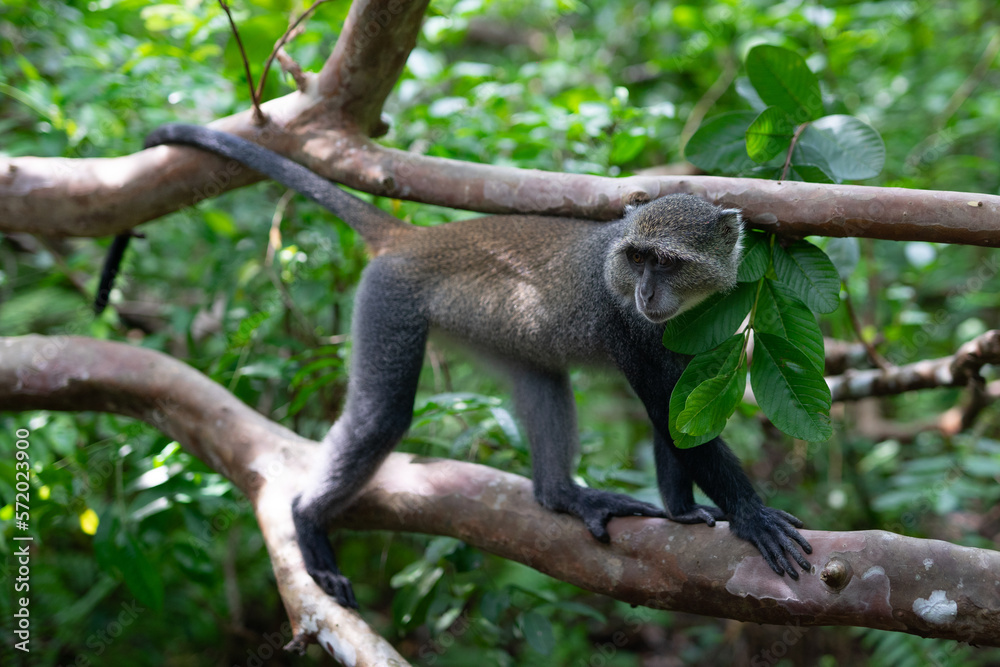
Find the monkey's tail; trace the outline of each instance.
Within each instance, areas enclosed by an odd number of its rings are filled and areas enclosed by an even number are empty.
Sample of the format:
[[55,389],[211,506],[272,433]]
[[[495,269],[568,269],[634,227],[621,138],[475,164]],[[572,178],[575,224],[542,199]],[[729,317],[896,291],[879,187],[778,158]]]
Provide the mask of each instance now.
[[373,251],[379,249],[393,230],[413,228],[397,218],[346,192],[332,182],[284,156],[237,136],[197,125],[179,124],[167,124],[158,128],[148,135],[145,142],[147,148],[163,144],[183,144],[199,148],[236,161],[296,191],[318,203],[333,213],[358,232]]
[[95,297],[94,306],[95,314],[100,315],[106,308],[115,279],[119,271],[123,256],[133,235],[131,231],[115,236],[104,262],[100,279],[98,291]]

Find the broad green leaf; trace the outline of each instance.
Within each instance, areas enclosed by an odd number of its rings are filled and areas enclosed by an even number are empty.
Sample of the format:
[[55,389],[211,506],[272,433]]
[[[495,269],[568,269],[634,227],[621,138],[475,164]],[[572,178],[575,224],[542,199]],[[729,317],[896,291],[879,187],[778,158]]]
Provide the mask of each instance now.
[[828,238],[824,251],[836,268],[842,281],[846,281],[854,271],[860,259],[860,247],[857,237],[846,237],[842,238]]
[[747,72],[751,82],[763,101],[770,106],[778,106],[789,115],[793,123],[799,124],[819,118],[824,113],[818,78],[808,67],[803,58],[793,51],[772,45],[758,45],[749,52],[746,59]]
[[769,279],[765,279],[761,288],[752,324],[754,331],[776,335],[786,339],[801,350],[809,359],[817,370],[822,372],[825,364],[825,350],[821,330],[811,310],[800,300],[783,283]]
[[741,373],[743,367],[739,363],[742,355],[745,338],[742,334],[731,337],[713,350],[696,356],[690,361],[673,389],[669,404],[669,431],[675,445],[680,448],[690,448],[710,441],[722,431],[720,426],[717,431],[694,437],[681,431],[676,427],[676,419],[685,409],[688,398],[695,389],[707,381],[739,366]]
[[708,172],[734,174],[739,173],[753,166],[754,162],[747,155],[745,134],[747,129],[754,120],[757,114],[749,111],[735,111],[721,114],[705,121],[689,140],[684,150],[685,158],[696,166]]
[[610,163],[615,165],[619,165],[627,163],[634,159],[643,149],[646,145],[648,137],[643,134],[636,135],[625,133],[618,133],[613,136],[611,152],[609,159]]
[[123,534],[123,545],[116,553],[115,565],[121,570],[126,584],[130,590],[140,602],[157,610],[162,609],[164,600],[164,585],[158,568],[150,562],[140,548],[137,542],[128,534]]
[[746,132],[746,146],[748,155],[757,163],[764,163],[787,150],[795,131],[795,127],[784,110],[775,106],[769,106],[755,119]]
[[844,115],[832,115],[821,118],[810,124],[800,135],[798,143],[804,154],[821,155],[830,168],[826,171],[838,182],[873,178],[881,172],[885,161],[885,148],[882,138],[876,130],[856,117]]
[[796,164],[792,163],[788,173],[787,180],[795,180],[804,182],[834,184],[834,179],[821,167],[813,165]]
[[796,241],[784,249],[779,243],[773,246],[772,259],[775,273],[781,281],[791,288],[792,292],[815,313],[832,313],[839,305],[840,278],[835,267],[826,255],[819,248],[805,241]]
[[825,154],[821,148],[807,142],[803,143],[801,134],[792,152],[791,164],[793,169],[806,174],[810,173],[810,168],[819,170],[821,174],[815,182],[834,182],[833,170],[828,161]]
[[555,638],[551,624],[547,618],[536,612],[532,611],[523,614],[521,625],[524,636],[530,646],[537,652],[543,655],[550,655],[555,647]]
[[135,541],[124,529],[114,510],[107,510],[100,519],[94,538],[94,551],[99,564],[105,571],[115,570],[120,571],[129,590],[141,603],[156,609],[162,609],[164,598],[164,586],[158,569],[150,563]]
[[767,235],[759,232],[750,231],[745,233],[743,237],[743,243],[744,247],[742,260],[738,268],[737,281],[742,282],[753,282],[759,280],[766,272],[770,264],[770,256],[769,239]]
[[676,429],[682,432],[694,436],[717,434],[725,427],[727,421],[735,410],[743,396],[746,385],[746,370],[738,363],[733,369],[723,369],[722,374],[708,380],[699,385],[689,394],[683,411],[676,418]]
[[735,289],[724,295],[715,295],[696,307],[672,319],[667,321],[663,336],[664,345],[669,349],[684,354],[696,354],[712,349],[734,334],[752,307],[756,287],[755,283],[739,283]]
[[[444,573],[444,568],[433,566],[425,561],[420,561],[421,566],[413,569],[407,568],[402,572],[391,580],[391,584],[400,589],[394,597],[392,606],[393,618],[398,625],[403,626],[416,622],[422,622],[426,608],[427,598],[438,581]],[[421,608],[424,613],[420,613]]]
[[829,412],[831,404],[831,394],[821,372],[817,370],[807,356],[783,338],[768,333],[755,333],[753,357],[751,364],[751,383],[756,400],[769,419],[781,430],[792,437],[813,441],[827,440],[832,434]]

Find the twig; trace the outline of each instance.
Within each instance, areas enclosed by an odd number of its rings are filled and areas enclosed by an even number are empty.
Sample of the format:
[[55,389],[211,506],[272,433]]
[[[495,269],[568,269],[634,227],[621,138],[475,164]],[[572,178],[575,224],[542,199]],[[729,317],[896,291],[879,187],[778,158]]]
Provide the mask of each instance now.
[[219,0],[220,5],[224,11],[230,23],[231,29],[238,46],[245,71],[246,80],[248,86],[253,107],[253,115],[254,125],[263,126],[266,121],[266,117],[260,107],[258,93],[254,90],[249,62],[238,30],[226,0]]
[[715,104],[732,82],[737,71],[735,61],[731,53],[727,52],[725,58],[723,69],[716,81],[709,87],[694,106],[680,134],[679,143],[680,152],[683,154],[686,145],[698,128],[708,110]]
[[790,167],[790,163],[793,152],[797,144],[799,138],[804,129],[810,125],[810,122],[800,124],[796,129],[787,151],[786,158],[779,181],[785,181]]
[[952,116],[956,112],[982,81],[1000,50],[1000,30],[995,30],[994,35],[971,73],[954,92],[946,106],[933,121],[933,126],[938,129],[942,128]]
[[[271,64],[279,52],[288,41],[293,38],[293,33],[298,34],[297,30],[302,22],[320,5],[329,0],[317,0],[296,19],[295,19],[286,31],[276,43],[272,51],[265,62],[262,74],[259,80],[256,91],[256,95],[258,99],[262,96],[265,83]],[[296,81],[300,89],[302,88],[302,83],[297,76]]]
[[865,348],[869,357],[875,366],[884,371],[889,371],[894,366],[877,351],[872,343],[866,339],[863,333],[861,324],[853,305],[853,301],[849,293],[845,291],[844,300],[852,327],[858,340]]

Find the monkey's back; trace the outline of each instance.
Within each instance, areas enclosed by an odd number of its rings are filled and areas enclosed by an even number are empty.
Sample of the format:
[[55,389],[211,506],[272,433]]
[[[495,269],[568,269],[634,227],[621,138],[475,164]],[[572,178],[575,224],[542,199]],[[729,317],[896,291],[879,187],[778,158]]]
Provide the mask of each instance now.
[[491,216],[426,228],[410,228],[383,247],[371,266],[393,271],[416,287],[415,296],[432,328],[495,355],[526,360],[544,367],[563,368],[574,363],[599,363],[607,360],[607,310],[610,300],[603,276],[606,251],[621,232],[620,223],[605,223],[574,219],[533,216]]

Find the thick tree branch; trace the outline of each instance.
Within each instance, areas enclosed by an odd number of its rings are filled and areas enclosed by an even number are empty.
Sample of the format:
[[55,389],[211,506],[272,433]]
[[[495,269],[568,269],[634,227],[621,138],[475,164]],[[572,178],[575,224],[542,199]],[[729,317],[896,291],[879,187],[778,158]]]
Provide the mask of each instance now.
[[[381,146],[355,133],[343,130],[290,134],[273,125],[257,131],[246,113],[213,124],[286,154],[326,177],[374,194],[490,213],[527,212],[608,220],[621,214],[623,199],[637,192],[657,197],[674,192],[689,192],[720,204],[741,207],[751,226],[793,236],[820,235],[932,241],[1000,247],[1000,196],[863,186],[818,184],[704,176],[638,176],[618,179],[491,166],[413,154]],[[259,180],[256,173],[193,149],[161,146],[125,157],[102,159],[22,158],[0,160],[0,230],[71,236],[100,236],[114,234],[231,189]],[[296,93],[264,108],[276,120],[308,105],[307,95]]]
[[388,130],[381,118],[381,111],[387,97],[399,78],[411,50],[415,46],[428,0],[354,0],[333,52],[318,75],[318,91],[324,102],[299,122],[312,118],[319,121],[318,127],[330,127],[329,119],[320,118],[320,113],[331,113],[337,126],[355,128],[363,136],[380,136]]
[[[544,510],[534,501],[529,480],[478,465],[395,454],[369,484],[342,524],[355,529],[389,529],[452,535],[478,547],[521,562],[582,587],[640,605],[760,622],[808,625],[857,625],[967,641],[986,646],[1000,646],[1000,552],[960,547],[933,540],[920,540],[878,531],[847,533],[807,531],[818,576],[804,576],[797,582],[775,576],[752,548],[721,527],[683,526],[656,519],[620,518],[610,523],[611,545],[597,544],[578,520]],[[122,344],[80,338],[30,336],[0,339],[0,404],[6,409],[104,410],[141,418],[179,440],[189,450],[235,482],[253,502],[274,566],[279,588],[299,641],[312,634],[341,658],[354,649],[359,664],[383,664],[391,649],[366,627],[357,614],[337,608],[305,574],[292,534],[288,505],[297,485],[318,454],[313,444],[266,420],[192,368],[159,353]]]

